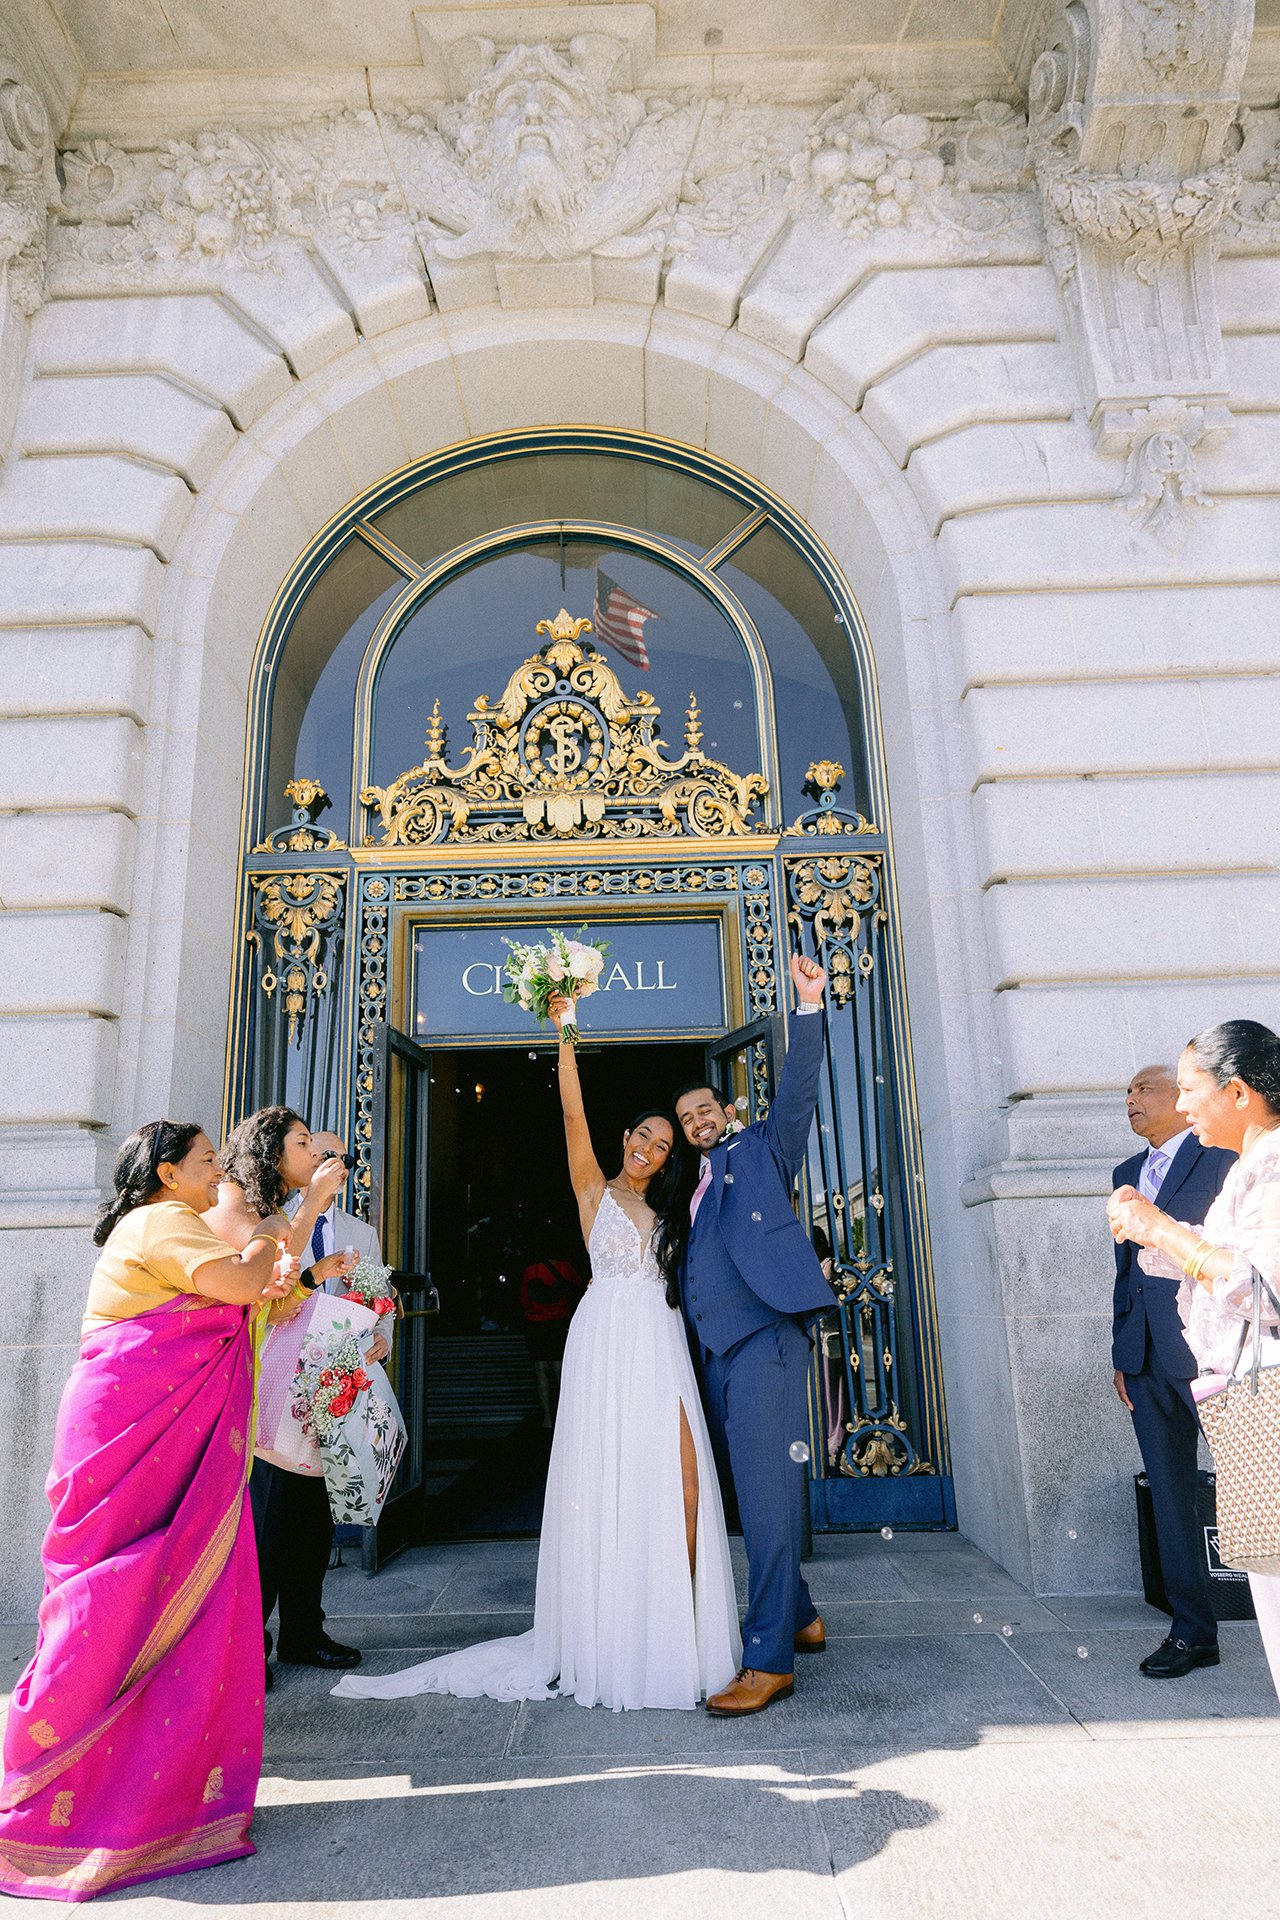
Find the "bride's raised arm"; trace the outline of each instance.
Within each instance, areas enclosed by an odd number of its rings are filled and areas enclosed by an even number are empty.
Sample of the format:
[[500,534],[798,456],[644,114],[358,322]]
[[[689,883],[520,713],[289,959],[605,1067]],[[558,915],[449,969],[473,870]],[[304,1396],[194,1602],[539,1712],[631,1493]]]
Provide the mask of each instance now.
[[[558,1052],[558,1079],[564,1123],[571,1184],[583,1219],[584,1233],[588,1233],[606,1186],[606,1178],[595,1156],[584,1106],[575,1049],[561,1038]],[[550,1014],[559,1028],[564,1017],[571,1017],[573,1004],[566,999],[555,998],[551,1003]]]

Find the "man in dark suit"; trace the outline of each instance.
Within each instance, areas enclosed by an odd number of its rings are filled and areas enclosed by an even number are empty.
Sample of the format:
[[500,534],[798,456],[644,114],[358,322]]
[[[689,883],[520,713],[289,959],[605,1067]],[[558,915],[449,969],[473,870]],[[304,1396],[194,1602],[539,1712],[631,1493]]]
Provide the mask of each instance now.
[[[1198,1421],[1189,1383],[1197,1371],[1177,1310],[1177,1282],[1145,1274],[1137,1262],[1139,1247],[1129,1242],[1115,1245],[1116,1270],[1112,1353],[1116,1393],[1130,1411],[1151,1490],[1162,1574],[1172,1613],[1171,1632],[1158,1649],[1140,1663],[1142,1673],[1155,1678],[1182,1677],[1198,1667],[1218,1664],[1217,1625],[1213,1614],[1204,1549],[1195,1513]],[[1177,1111],[1177,1079],[1167,1065],[1140,1069],[1128,1087],[1126,1101],[1130,1126],[1148,1147],[1114,1169],[1113,1186],[1131,1185],[1179,1221],[1201,1225],[1236,1155],[1200,1145]]]
[[690,1235],[681,1275],[682,1307],[700,1365],[709,1424],[720,1451],[727,1454],[737,1496],[749,1568],[748,1608],[743,1628],[744,1664],[732,1685],[706,1702],[712,1715],[729,1717],[756,1712],[793,1690],[794,1652],[822,1652],[826,1636],[800,1571],[804,1463],[790,1451],[808,1435],[807,1390],[811,1353],[806,1324],[834,1304],[834,1296],[790,1201],[794,1180],[802,1165],[817,1101],[826,1027],[821,1003],[827,977],[816,962],[796,954],[790,965],[799,1003],[788,1054],[767,1119],[730,1137],[733,1112],[712,1087],[692,1086],[676,1095],[676,1112],[686,1139],[701,1156],[699,1181],[691,1203]]

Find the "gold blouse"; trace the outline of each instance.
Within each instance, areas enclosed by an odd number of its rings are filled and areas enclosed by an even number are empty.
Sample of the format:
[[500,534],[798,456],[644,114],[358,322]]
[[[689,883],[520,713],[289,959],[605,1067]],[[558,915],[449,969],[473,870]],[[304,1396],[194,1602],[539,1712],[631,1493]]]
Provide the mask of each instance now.
[[198,1294],[194,1279],[201,1266],[231,1257],[233,1251],[192,1209],[179,1201],[163,1200],[137,1207],[118,1223],[101,1250],[91,1278],[82,1335],[104,1325],[135,1317],[183,1294]]

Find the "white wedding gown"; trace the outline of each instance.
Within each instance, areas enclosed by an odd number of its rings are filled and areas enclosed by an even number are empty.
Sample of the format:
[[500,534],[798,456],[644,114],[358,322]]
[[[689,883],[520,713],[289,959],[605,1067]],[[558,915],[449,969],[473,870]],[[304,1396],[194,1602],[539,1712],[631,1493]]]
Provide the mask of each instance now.
[[[332,1691],[339,1697],[385,1699],[430,1692],[505,1700],[541,1700],[568,1693],[583,1707],[694,1709],[700,1698],[727,1685],[738,1668],[741,1642],[726,1530],[711,1449],[681,1315],[667,1305],[657,1258],[607,1188],[589,1238],[593,1283],[573,1317],[565,1352],[558,1414],[549,1468],[538,1562],[534,1627],[520,1636],[488,1641],[385,1676],[345,1676]],[[689,1577],[680,1456],[679,1411],[683,1403],[696,1451],[700,1487],[695,1581]]]

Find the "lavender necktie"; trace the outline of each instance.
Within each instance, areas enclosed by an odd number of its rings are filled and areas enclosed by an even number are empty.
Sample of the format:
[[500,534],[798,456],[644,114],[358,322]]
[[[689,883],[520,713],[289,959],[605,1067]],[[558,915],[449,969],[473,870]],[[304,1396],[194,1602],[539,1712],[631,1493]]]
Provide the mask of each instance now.
[[700,1178],[691,1199],[690,1208],[690,1219],[692,1224],[702,1200],[710,1184],[711,1174],[711,1165],[709,1157],[704,1156]]

